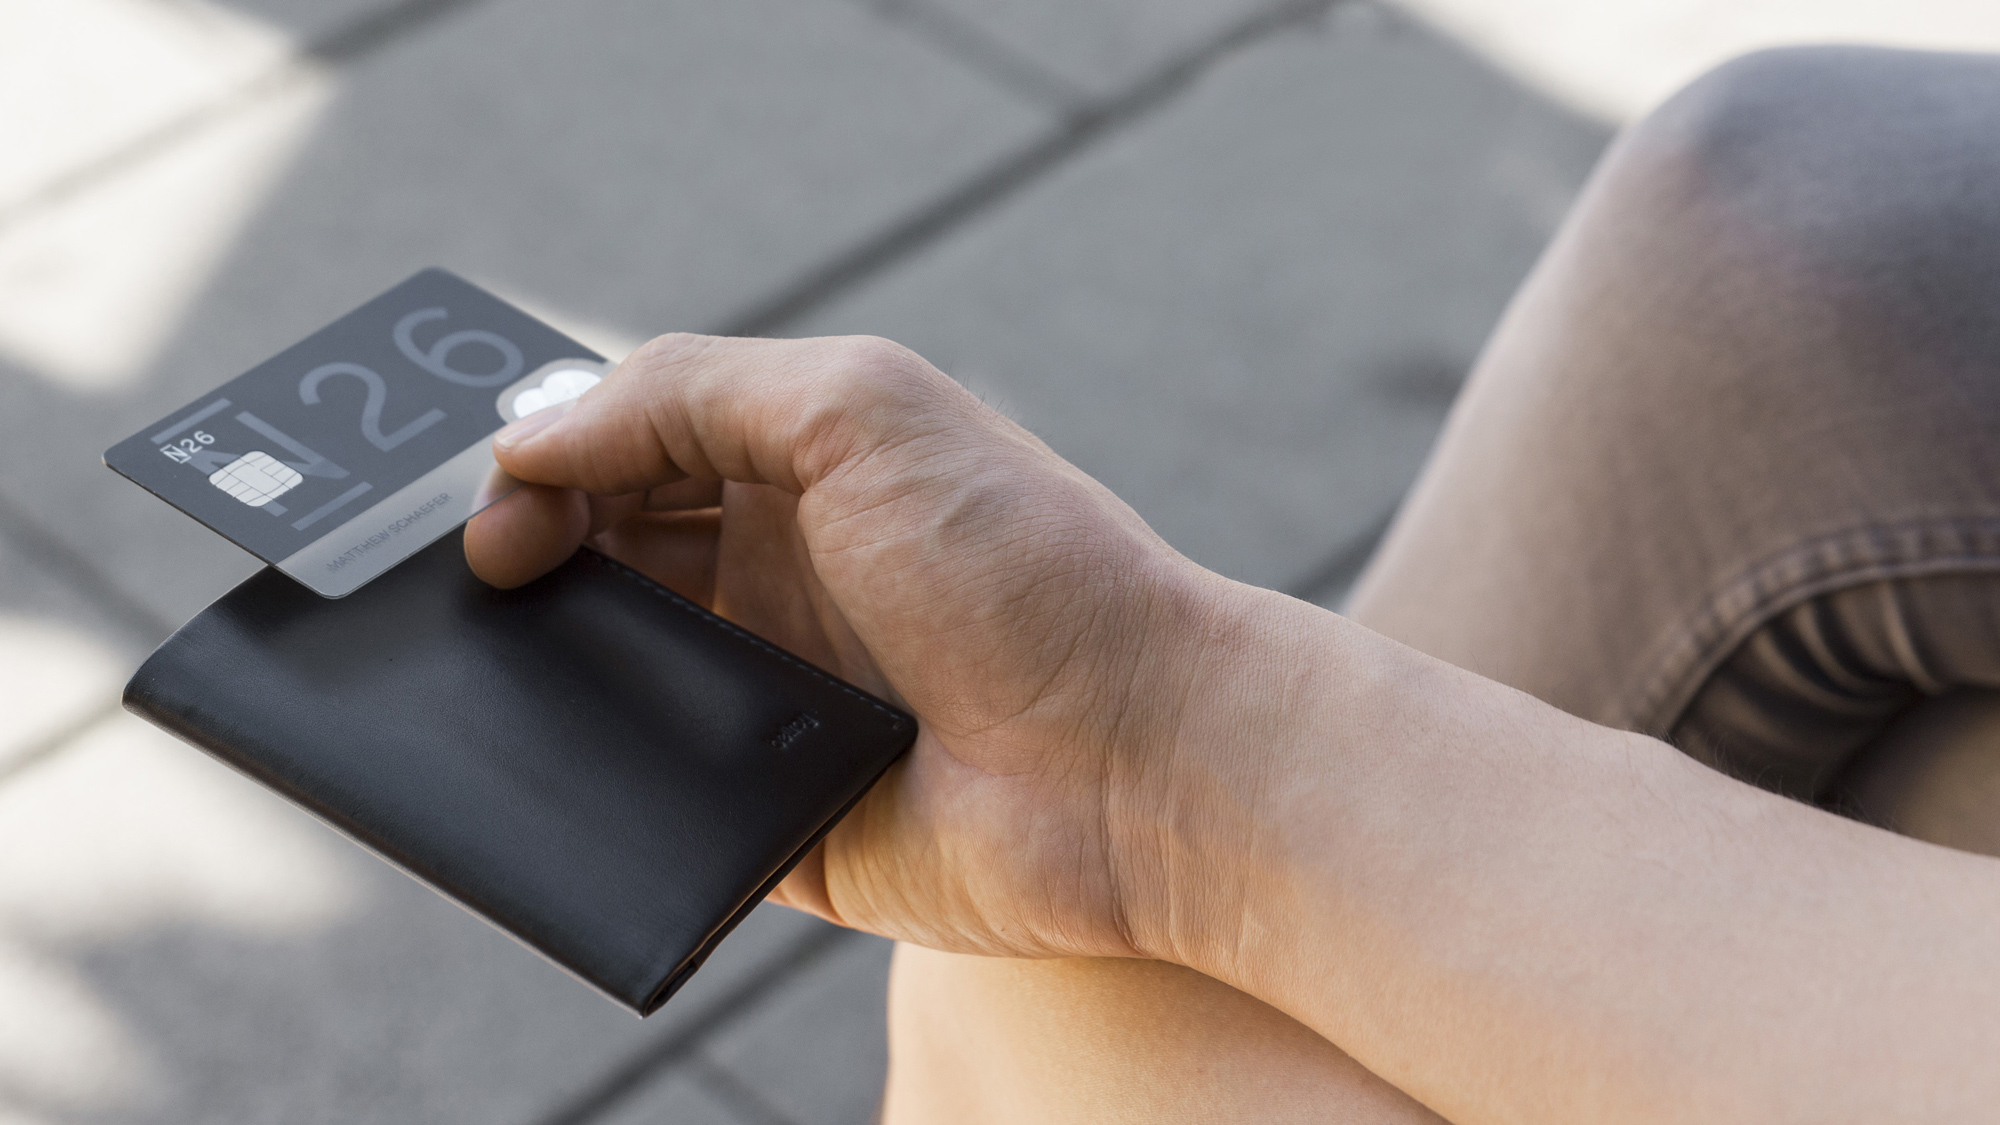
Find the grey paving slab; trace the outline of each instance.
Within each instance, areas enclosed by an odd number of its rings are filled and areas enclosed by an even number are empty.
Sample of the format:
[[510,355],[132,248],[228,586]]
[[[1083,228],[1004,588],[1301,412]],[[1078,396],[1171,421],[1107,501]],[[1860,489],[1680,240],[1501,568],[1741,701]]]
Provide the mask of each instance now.
[[[398,273],[418,261],[440,261],[595,320],[642,329],[710,323],[904,212],[1043,126],[1048,119],[889,23],[839,0],[745,0],[721,6],[690,0],[488,0],[371,57],[348,72],[342,92],[214,287],[217,296],[282,288],[286,303],[353,285],[360,274]],[[300,261],[314,262],[316,278],[300,278]]]
[[0,37],[0,135],[0,219],[22,200],[48,188],[52,182],[230,91],[286,56],[289,45],[284,34],[258,20],[192,5],[111,0],[17,0],[6,8],[7,34]]
[[[91,576],[96,587],[113,586],[158,619],[153,640],[256,567],[248,556],[111,475],[98,460],[105,446],[187,400],[179,389],[159,386],[160,355],[182,330],[205,276],[231,244],[322,109],[329,91],[322,84],[292,88],[83,193],[0,232],[0,500],[35,536],[70,545],[70,574]],[[241,357],[276,349],[252,333],[236,350],[215,357],[210,385],[252,361]],[[279,320],[267,326],[274,337],[287,327]]]
[[[1016,146],[1050,119],[893,24],[841,0],[744,0],[728,4],[639,0],[492,0],[471,4],[356,62],[329,87],[298,90],[106,185],[0,237],[0,287],[38,311],[10,322],[0,310],[0,490],[168,619],[182,620],[245,573],[248,561],[97,466],[102,448],[423,265],[443,264],[557,315],[573,314],[631,340],[669,329],[708,326]],[[140,286],[170,250],[192,264]],[[181,245],[195,228],[217,244],[199,253]],[[242,199],[242,216],[217,220],[221,199]],[[151,337],[131,327],[148,317],[165,325]]]
[[309,45],[325,41],[361,24],[372,21],[419,22],[436,14],[447,17],[454,8],[482,3],[486,0],[208,0],[204,7],[280,31],[296,44]]
[[118,164],[125,154],[233,102],[246,90],[312,65],[320,47],[342,53],[382,32],[484,0],[13,0],[6,10],[7,33],[0,46],[0,146],[9,156],[0,166],[0,226],[16,220],[18,209],[52,193],[66,191]]
[[599,1120],[593,1125],[771,1125],[766,1121],[740,1117],[727,1102],[718,1097],[694,1073],[676,1072],[646,1088],[642,1093]]
[[[1259,8],[1271,6],[1271,0],[924,0],[948,11],[983,32],[991,41],[1055,74],[1074,91],[1087,97],[1113,94],[1171,58],[1192,50]],[[893,5],[899,0],[875,0]]]
[[114,707],[128,671],[146,651],[146,629],[111,615],[55,570],[62,560],[45,555],[36,541],[18,542],[10,537],[4,511],[0,511],[0,778],[19,766],[23,756],[45,750],[62,735]]
[[726,1027],[704,1049],[704,1056],[740,1080],[762,1106],[796,1125],[868,1125],[877,1110],[887,1067],[886,990],[892,942],[857,935],[835,954],[817,963],[802,978],[743,1019]]
[[902,340],[983,394],[1134,504],[1169,540],[1203,564],[1250,582],[1288,589],[1320,572],[1341,547],[1376,526],[1412,480],[1462,375],[1604,142],[1601,131],[1537,100],[1440,38],[1397,19],[1355,12],[1318,30],[1297,31],[1235,55],[1170,107],[1097,148],[901,269],[788,328],[795,334],[870,332]]
[[759,909],[662,1013],[643,1022],[243,778],[136,721],[119,716],[0,787],[0,1116],[0,1120],[126,1123],[243,1122],[537,1122],[590,1090],[619,1061],[689,1027],[689,1022],[747,980],[767,972],[821,924],[779,907]]

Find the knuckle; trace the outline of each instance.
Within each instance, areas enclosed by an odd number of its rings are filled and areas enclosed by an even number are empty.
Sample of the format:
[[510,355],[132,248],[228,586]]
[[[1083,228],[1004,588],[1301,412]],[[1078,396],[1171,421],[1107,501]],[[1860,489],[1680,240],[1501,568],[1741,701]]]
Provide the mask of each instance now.
[[648,373],[674,366],[705,350],[712,341],[711,337],[684,332],[672,332],[653,337],[633,351],[620,366]]
[[898,444],[912,433],[934,428],[938,409],[956,385],[910,349],[878,336],[850,336],[818,340],[813,343],[811,377],[803,387],[797,417],[803,433],[813,435],[809,445],[827,451],[837,461]]
[[887,339],[871,336],[838,337],[833,343],[833,371],[842,384],[851,389],[879,388],[892,389],[925,385],[938,374],[930,365],[910,349]]
[[940,390],[950,381],[913,351],[889,340],[868,335],[830,339],[818,368],[818,393],[829,405],[851,412],[870,412],[883,408],[907,410],[934,403]]

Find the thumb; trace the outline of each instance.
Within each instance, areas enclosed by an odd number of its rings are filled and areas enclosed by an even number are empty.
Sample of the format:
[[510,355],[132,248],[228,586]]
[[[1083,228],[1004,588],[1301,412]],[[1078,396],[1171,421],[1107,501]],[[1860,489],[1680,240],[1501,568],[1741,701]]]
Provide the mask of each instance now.
[[909,350],[870,336],[783,341],[672,334],[650,341],[559,417],[532,415],[496,435],[494,450],[501,467],[523,481],[605,495],[641,492],[691,477],[770,485],[798,496],[850,460],[869,456],[980,409],[977,400]]

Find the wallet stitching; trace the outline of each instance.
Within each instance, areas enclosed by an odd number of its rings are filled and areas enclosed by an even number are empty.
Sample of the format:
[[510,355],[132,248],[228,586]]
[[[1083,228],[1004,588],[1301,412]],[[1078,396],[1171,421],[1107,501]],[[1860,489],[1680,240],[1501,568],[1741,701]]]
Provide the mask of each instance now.
[[744,629],[703,610],[614,559],[592,550],[584,554],[607,566],[648,592],[660,597],[704,623],[745,640],[757,648],[801,670],[883,713],[897,730],[904,726],[904,715],[881,701]]

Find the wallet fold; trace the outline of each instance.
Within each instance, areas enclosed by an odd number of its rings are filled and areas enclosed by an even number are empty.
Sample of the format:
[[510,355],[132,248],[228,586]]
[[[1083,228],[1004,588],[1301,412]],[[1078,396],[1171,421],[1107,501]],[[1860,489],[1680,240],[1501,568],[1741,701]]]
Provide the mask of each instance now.
[[511,592],[491,589],[472,576],[453,533],[343,600],[325,600],[271,568],[256,574],[186,624],[145,662],[125,689],[127,708],[271,787],[641,1015],[653,1012],[915,740],[914,719],[587,548],[543,578]]

